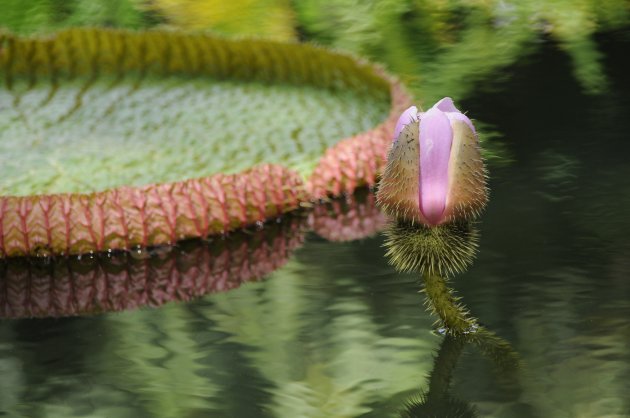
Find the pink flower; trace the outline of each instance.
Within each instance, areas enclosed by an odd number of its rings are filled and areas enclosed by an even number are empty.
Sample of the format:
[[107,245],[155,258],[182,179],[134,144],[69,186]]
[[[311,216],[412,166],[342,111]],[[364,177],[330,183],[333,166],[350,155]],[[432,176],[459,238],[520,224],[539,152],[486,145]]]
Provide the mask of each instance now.
[[427,226],[434,226],[459,220],[466,220],[476,217],[487,201],[487,196],[485,168],[480,152],[476,131],[470,119],[455,107],[452,100],[448,97],[442,99],[426,112],[419,112],[415,106],[410,107],[400,117],[394,131],[394,142],[388,156],[388,164],[382,176],[377,197],[385,212],[397,218],[423,224]]

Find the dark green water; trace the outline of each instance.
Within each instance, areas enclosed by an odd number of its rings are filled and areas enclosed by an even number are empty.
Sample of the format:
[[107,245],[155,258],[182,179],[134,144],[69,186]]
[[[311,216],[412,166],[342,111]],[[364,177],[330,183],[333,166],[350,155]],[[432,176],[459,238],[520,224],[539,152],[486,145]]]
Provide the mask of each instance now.
[[[313,220],[289,219],[278,225],[202,245],[184,245],[168,253],[72,260],[60,265],[1,264],[0,313],[7,318],[0,322],[0,417],[396,417],[409,399],[429,390],[429,373],[452,368],[449,395],[479,417],[630,417],[630,203],[630,143],[627,128],[630,112],[630,33],[626,30],[595,37],[606,85],[595,93],[574,77],[575,63],[553,41],[541,40],[513,64],[478,80],[458,106],[480,122],[494,156],[490,161],[492,198],[481,225],[481,251],[471,270],[455,278],[453,285],[479,321],[509,342],[522,360],[521,368],[507,372],[473,346],[464,345],[461,354],[433,330],[433,318],[425,311],[416,276],[396,274],[385,262],[381,236],[339,243],[324,237],[360,236],[376,229],[383,221],[368,204],[353,207],[340,220],[331,210]],[[105,310],[121,311],[46,319],[14,319],[20,316],[66,315]],[[265,280],[239,283],[263,275]]]

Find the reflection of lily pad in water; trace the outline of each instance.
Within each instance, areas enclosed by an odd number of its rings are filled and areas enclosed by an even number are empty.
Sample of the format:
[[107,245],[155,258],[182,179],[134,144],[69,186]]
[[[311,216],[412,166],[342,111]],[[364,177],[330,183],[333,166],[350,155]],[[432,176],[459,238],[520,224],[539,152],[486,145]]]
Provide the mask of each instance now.
[[235,288],[246,282],[259,279],[284,265],[293,251],[302,244],[305,231],[301,217],[288,217],[284,222],[267,225],[264,230],[245,230],[233,234],[225,239],[216,239],[211,242],[199,241],[188,241],[181,246],[165,247],[154,251],[132,252],[121,252],[80,257],[57,257],[37,262],[30,258],[19,258],[0,260],[0,273],[4,277],[0,284],[0,318],[41,317],[55,317],[93,314],[110,311],[129,310],[144,306],[158,306],[170,301],[185,301],[211,293],[225,291]]
[[[137,33],[92,29],[72,29],[47,38],[22,38],[0,34],[0,75],[6,87],[0,95],[0,193],[27,197],[0,197],[0,253],[7,255],[73,253],[159,244],[234,229],[295,209],[301,201],[352,190],[363,184],[373,185],[381,168],[393,123],[408,99],[401,86],[369,63],[313,46],[249,40],[228,41],[207,36],[164,32]],[[387,112],[389,96],[392,110]]]

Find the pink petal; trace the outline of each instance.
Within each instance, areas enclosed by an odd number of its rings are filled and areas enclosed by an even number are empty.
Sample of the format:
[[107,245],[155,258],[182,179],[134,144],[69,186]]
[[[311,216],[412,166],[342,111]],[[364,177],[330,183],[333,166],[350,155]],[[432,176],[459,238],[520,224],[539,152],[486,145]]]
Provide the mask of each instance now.
[[436,103],[433,107],[438,109],[444,112],[459,112],[459,111],[454,105],[453,100],[449,97],[445,97]]
[[417,120],[417,115],[418,111],[416,106],[411,106],[403,112],[399,118],[395,127],[394,140],[396,140],[405,126]]
[[464,122],[468,124],[472,131],[476,134],[475,128],[469,118],[458,110],[454,105],[453,100],[449,97],[445,97],[436,103],[433,107],[447,113],[447,116],[451,122],[455,120],[459,120]]
[[475,135],[476,135],[476,131],[471,121],[465,114],[459,112],[453,113],[454,112],[449,112],[446,114],[450,121],[452,122],[456,120],[462,121],[466,123],[470,128]]
[[438,108],[434,107],[422,115],[420,122],[420,152],[419,197],[420,209],[424,216],[431,224],[436,225],[442,220],[448,193],[448,169],[453,138],[453,132],[447,115]]

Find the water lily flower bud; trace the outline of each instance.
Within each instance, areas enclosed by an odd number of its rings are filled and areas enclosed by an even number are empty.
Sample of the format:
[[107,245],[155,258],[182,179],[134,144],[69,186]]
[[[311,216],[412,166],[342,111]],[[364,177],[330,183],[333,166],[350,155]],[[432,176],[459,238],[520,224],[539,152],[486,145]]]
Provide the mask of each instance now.
[[487,201],[486,172],[481,155],[476,131],[470,119],[456,108],[450,98],[445,97],[426,112],[419,112],[414,105],[406,110],[399,119],[394,132],[394,141],[389,153],[387,166],[382,176],[377,197],[382,208],[389,215],[398,219],[431,227],[453,222],[470,220],[476,217],[484,207]]

